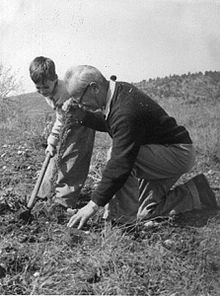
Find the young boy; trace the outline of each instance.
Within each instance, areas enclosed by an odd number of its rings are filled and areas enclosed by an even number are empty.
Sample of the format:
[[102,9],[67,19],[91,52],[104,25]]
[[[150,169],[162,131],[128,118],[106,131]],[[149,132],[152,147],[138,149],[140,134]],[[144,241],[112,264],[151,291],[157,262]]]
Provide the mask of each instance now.
[[44,198],[50,195],[52,187],[52,182],[56,168],[58,168],[54,200],[54,202],[59,204],[66,208],[74,208],[78,199],[80,191],[87,177],[94,143],[95,131],[89,128],[75,124],[69,129],[64,142],[62,145],[62,155],[59,155],[59,164],[53,156],[56,154],[60,134],[64,126],[64,112],[62,109],[63,104],[70,98],[63,81],[59,79],[56,73],[55,64],[50,58],[39,56],[32,61],[29,68],[30,76],[35,85],[38,92],[44,97],[46,101],[56,112],[56,119],[49,136],[47,140],[47,145],[46,152],[50,153],[52,157],[40,189],[38,195],[39,197]]

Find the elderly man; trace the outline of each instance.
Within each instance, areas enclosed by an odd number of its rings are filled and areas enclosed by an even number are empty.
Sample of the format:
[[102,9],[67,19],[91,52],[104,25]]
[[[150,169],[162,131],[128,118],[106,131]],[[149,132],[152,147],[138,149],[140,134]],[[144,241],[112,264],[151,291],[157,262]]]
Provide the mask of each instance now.
[[71,69],[67,72],[64,80],[68,91],[71,98],[64,107],[64,109],[72,102],[70,121],[77,119],[84,126],[97,130],[108,132],[112,138],[112,148],[110,157],[104,170],[101,181],[93,193],[90,202],[71,217],[68,223],[69,227],[77,225],[80,230],[86,221],[101,207],[105,207],[104,218],[125,223],[131,223],[143,219],[149,219],[159,216],[188,211],[205,207],[216,207],[216,200],[204,176],[200,175],[182,185],[176,186],[172,191],[171,188],[181,175],[189,171],[194,164],[195,152],[189,133],[183,126],[178,125],[175,119],[171,117],[152,99],[131,84],[124,82],[107,81],[99,70],[91,66],[82,65]]

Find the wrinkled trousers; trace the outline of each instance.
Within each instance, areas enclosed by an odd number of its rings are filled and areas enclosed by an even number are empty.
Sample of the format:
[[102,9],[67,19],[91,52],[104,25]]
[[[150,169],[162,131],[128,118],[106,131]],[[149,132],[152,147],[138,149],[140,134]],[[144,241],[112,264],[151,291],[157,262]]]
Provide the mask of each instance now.
[[54,181],[54,176],[57,175],[56,183],[55,188],[55,195],[53,199],[54,201],[63,205],[66,207],[70,207],[74,208],[79,197],[79,193],[85,182],[88,174],[94,144],[95,134],[95,130],[90,129],[82,126],[73,126],[67,136],[64,145],[62,148],[62,155],[51,158],[49,165],[46,172],[40,189],[38,195],[40,198],[44,198],[50,196],[53,187]]
[[172,188],[181,175],[187,172],[193,167],[195,159],[195,151],[193,145],[189,144],[177,144],[173,145],[149,145],[141,146],[133,170],[122,188],[118,191],[109,203],[105,207],[104,218],[108,220],[116,220],[122,223],[130,223],[138,220],[149,219],[159,216],[164,216],[173,213],[175,214],[201,208],[201,204],[194,184],[190,181],[184,184]]

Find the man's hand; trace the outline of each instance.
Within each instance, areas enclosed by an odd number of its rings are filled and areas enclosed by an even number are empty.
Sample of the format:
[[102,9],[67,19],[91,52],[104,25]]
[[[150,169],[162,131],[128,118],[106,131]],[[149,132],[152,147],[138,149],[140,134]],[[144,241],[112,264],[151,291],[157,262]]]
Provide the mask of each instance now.
[[77,225],[75,224],[79,224],[77,229],[81,229],[83,226],[88,220],[91,217],[96,213],[98,209],[98,205],[97,205],[92,201],[90,201],[87,205],[82,208],[75,214],[71,217],[67,225],[67,227],[71,227]]
[[68,100],[63,104],[62,109],[65,113],[66,111],[66,116],[68,123],[68,124],[72,125],[71,124],[82,122],[85,116],[85,111],[83,107],[84,106],[82,106],[76,102],[72,99],[72,98]]
[[73,102],[73,100],[74,99],[70,98],[69,99],[65,101],[62,105],[62,109],[64,112],[68,112],[67,111],[70,107]]
[[50,144],[49,143],[45,151],[45,154],[49,153],[51,156],[52,158],[56,153],[56,147]]

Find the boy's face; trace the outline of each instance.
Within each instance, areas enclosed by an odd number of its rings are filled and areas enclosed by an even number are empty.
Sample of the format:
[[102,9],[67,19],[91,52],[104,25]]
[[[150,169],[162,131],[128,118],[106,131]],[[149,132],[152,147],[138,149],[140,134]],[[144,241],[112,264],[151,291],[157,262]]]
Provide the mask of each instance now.
[[53,80],[47,80],[42,83],[41,82],[39,83],[35,83],[35,87],[36,87],[38,93],[39,93],[45,97],[48,97],[53,94],[54,90],[54,89],[56,85],[57,80],[51,81]]

